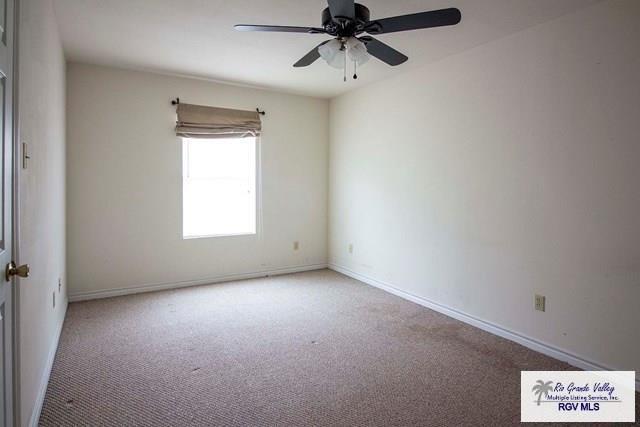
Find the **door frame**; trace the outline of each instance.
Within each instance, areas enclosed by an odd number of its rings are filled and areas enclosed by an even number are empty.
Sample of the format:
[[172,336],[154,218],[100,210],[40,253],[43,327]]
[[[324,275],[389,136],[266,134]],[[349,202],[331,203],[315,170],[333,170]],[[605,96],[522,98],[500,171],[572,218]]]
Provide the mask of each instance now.
[[[19,181],[22,152],[20,141],[19,88],[19,56],[20,22],[20,0],[14,0],[13,29],[14,34],[13,41],[13,76],[12,98],[13,118],[12,122],[13,128],[12,145],[13,143],[12,176],[13,180],[12,185],[12,259],[16,262],[20,263],[20,179]],[[17,427],[21,426],[20,381],[20,331],[19,324],[20,290],[15,276],[11,278],[12,294],[12,362],[13,418],[13,425]]]

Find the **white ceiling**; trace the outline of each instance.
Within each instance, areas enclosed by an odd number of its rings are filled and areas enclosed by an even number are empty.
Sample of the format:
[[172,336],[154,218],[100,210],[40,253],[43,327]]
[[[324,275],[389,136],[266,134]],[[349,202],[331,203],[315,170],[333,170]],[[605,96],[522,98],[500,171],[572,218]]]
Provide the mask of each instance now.
[[290,33],[255,33],[233,31],[233,25],[237,23],[312,26],[320,26],[321,11],[327,5],[324,0],[54,0],[64,49],[68,60],[206,78],[315,96],[331,97],[355,88],[443,58],[508,35],[595,3],[601,0],[368,0],[361,1],[371,10],[372,19],[456,6],[462,11],[462,23],[454,26],[376,36],[410,57],[409,61],[397,67],[391,67],[373,59],[358,70],[359,79],[342,82],[342,71],[331,68],[321,60],[306,68],[293,68],[292,64],[328,36]]

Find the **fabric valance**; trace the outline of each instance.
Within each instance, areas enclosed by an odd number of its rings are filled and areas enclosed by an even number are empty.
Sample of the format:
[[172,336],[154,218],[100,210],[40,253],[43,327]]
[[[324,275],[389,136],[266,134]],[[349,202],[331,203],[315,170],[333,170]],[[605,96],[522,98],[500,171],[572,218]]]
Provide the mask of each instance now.
[[255,111],[247,111],[189,104],[179,103],[177,107],[177,117],[176,134],[181,137],[209,139],[224,138],[236,138],[255,137],[260,135],[261,129],[261,122],[259,113]]

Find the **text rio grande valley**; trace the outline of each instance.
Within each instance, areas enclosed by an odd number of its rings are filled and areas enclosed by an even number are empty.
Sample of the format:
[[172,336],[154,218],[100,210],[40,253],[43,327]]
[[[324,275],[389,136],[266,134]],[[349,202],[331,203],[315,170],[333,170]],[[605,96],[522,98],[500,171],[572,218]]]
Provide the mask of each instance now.
[[619,402],[619,397],[614,395],[615,387],[607,382],[602,383],[596,382],[591,385],[587,384],[580,386],[572,382],[566,386],[562,383],[556,383],[552,391],[546,396],[546,400],[558,402],[558,411],[600,411],[600,402]]

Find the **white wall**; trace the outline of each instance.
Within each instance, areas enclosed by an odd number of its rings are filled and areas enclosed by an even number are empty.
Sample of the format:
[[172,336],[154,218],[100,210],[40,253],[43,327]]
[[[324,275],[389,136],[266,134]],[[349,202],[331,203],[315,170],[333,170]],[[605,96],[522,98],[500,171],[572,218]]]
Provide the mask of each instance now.
[[[608,1],[334,99],[330,107],[330,262],[412,294],[461,311],[609,367],[640,371],[640,309],[640,144],[638,139],[640,116],[640,1]],[[547,295],[547,313],[534,312],[534,293]],[[354,244],[353,255],[348,252],[349,242]]]
[[[50,0],[21,0],[19,71],[19,107],[21,140],[28,143],[31,157],[28,169],[20,169],[21,205],[21,261],[31,265],[31,277],[20,280],[20,381],[21,425],[33,422],[33,417],[38,415],[51,362],[66,309],[65,246],[65,63]],[[58,293],[58,278],[62,278],[63,289]],[[54,309],[52,292],[56,294],[56,306]]]
[[[221,84],[206,81],[73,63],[68,65],[68,146],[67,157],[69,293],[72,297],[93,292],[160,284],[212,280],[224,276],[326,264],[327,216],[328,101]],[[263,117],[262,156],[262,213],[264,228],[260,235],[182,240],[181,214],[181,142],[174,134],[175,110],[169,101],[176,96],[189,103],[244,109],[263,108],[267,114]],[[300,250],[293,251],[293,241],[300,241]]]

